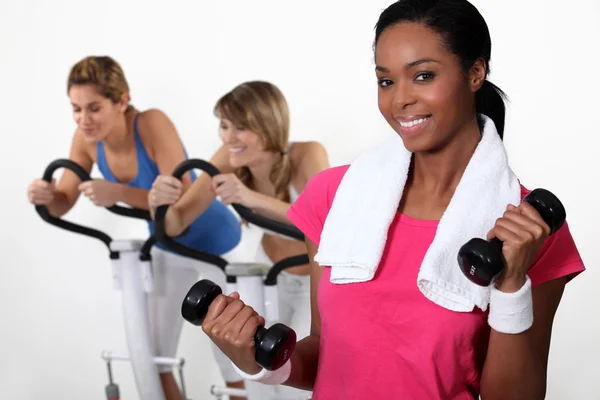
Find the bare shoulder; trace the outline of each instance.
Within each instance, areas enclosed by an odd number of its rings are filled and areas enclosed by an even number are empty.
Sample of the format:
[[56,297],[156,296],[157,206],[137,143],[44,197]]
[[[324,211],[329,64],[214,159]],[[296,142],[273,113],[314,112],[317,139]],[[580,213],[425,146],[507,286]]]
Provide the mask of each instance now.
[[139,111],[139,115],[140,121],[147,120],[145,121],[150,121],[164,119],[164,118],[168,119],[168,117],[165,112],[157,108],[153,108],[143,111]]
[[161,109],[150,109],[138,113],[137,127],[140,138],[146,149],[155,161],[157,154],[162,148],[178,148],[182,147],[180,138],[175,126],[169,117]]
[[290,159],[292,167],[292,173],[294,184],[297,190],[301,191],[312,177],[325,169],[329,168],[329,162],[327,153],[324,146],[320,143],[316,141],[308,141],[304,142],[297,142],[292,145],[290,151]]
[[327,153],[325,148],[320,142],[314,141],[304,141],[302,142],[293,142],[291,147],[289,156],[293,166],[299,167],[302,163],[311,162],[325,158],[327,158]]
[[177,133],[173,123],[169,117],[161,109],[150,109],[145,111],[139,112],[138,121],[138,128],[140,136],[156,135],[160,134],[160,136],[171,135]]

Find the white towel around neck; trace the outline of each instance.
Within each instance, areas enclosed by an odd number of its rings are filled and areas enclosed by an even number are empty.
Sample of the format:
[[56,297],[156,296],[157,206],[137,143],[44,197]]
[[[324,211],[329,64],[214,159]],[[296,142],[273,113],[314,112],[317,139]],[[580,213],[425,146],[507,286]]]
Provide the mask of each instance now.
[[[439,305],[453,311],[470,312],[476,306],[485,311],[489,303],[490,289],[470,282],[463,274],[458,264],[457,257],[460,247],[474,237],[485,238],[497,219],[502,216],[508,204],[518,205],[520,201],[520,183],[509,166],[505,149],[492,120],[482,114],[485,124],[481,139],[457,187],[448,207],[439,222],[435,237],[427,251],[419,271],[416,284],[427,298]],[[331,267],[331,282],[335,284],[347,284],[369,281],[374,277],[386,244],[389,227],[397,212],[410,166],[412,155],[405,147],[400,137],[396,135],[389,143],[362,154],[350,165],[338,188],[323,228],[319,248],[314,260],[321,265]]]

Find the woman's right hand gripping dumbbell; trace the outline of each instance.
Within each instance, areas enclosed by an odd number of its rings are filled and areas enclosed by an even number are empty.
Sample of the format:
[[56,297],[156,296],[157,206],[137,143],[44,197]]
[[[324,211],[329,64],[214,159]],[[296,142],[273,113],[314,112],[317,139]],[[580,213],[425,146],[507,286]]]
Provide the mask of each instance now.
[[152,184],[152,187],[148,194],[148,201],[150,209],[154,210],[160,206],[165,205],[172,205],[179,199],[182,193],[182,182],[178,179],[170,175],[159,175]]
[[29,202],[35,205],[47,205],[52,202],[55,196],[56,188],[54,178],[51,183],[41,179],[36,179],[29,185],[28,190],[28,198]]
[[220,294],[212,301],[202,325],[202,329],[209,337],[239,369],[249,374],[255,374],[261,371],[262,367],[255,361],[256,348],[255,343],[255,335],[259,326],[264,326],[265,320],[251,307],[245,304],[239,297],[239,293],[235,292],[228,296]]
[[242,372],[251,375],[261,372],[263,368],[267,371],[274,371],[287,364],[295,348],[297,336],[292,329],[278,322],[267,329],[264,326],[265,321],[263,317],[257,314],[252,307],[246,305],[239,299],[239,294],[235,292],[227,296],[223,295],[220,287],[210,280],[204,279],[195,283],[189,291],[184,299],[181,312],[184,319],[196,326],[202,326],[203,330],[220,349]]

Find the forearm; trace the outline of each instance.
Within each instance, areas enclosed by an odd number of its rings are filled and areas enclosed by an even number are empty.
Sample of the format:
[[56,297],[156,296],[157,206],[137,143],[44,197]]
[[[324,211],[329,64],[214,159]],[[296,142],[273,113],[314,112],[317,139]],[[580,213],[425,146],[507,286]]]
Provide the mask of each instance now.
[[[165,217],[165,233],[171,237],[176,237],[180,235],[198,218],[202,215],[215,199],[214,195],[193,196],[187,195],[187,191],[183,197],[178,201],[168,207]],[[151,218],[155,220],[156,209],[150,209]]]
[[[180,210],[176,209],[175,206],[170,206],[167,210],[165,217],[165,232],[167,236],[172,237],[176,237],[185,231],[186,227],[183,223],[181,214]],[[150,213],[152,220],[155,220],[156,209],[150,208]]]
[[287,212],[291,206],[290,204],[269,196],[257,192],[253,192],[253,199],[250,207],[257,213],[264,216],[287,224],[291,224],[291,222],[287,216]]
[[[491,314],[488,320],[492,327],[488,344],[488,350],[482,375],[481,392],[483,400],[492,400],[496,399],[511,400],[523,399],[530,400],[545,399],[546,377],[545,364],[539,354],[539,343],[536,343],[533,325],[519,333],[502,333],[502,316],[506,314],[506,304],[502,303],[507,300],[506,293],[514,293],[524,290],[528,278],[520,276],[513,279],[501,279],[495,284],[498,289],[493,292],[490,301],[491,313],[496,310],[495,314]],[[524,305],[527,304],[527,300],[532,294],[526,291],[519,294],[527,297],[517,300]],[[513,303],[509,307],[514,315],[520,315],[518,308]]]
[[149,209],[148,202],[148,191],[146,190],[133,187],[121,184],[118,184],[117,188],[118,194],[118,201],[127,204],[132,207],[139,209],[147,210]]
[[315,335],[309,335],[297,343],[291,358],[292,366],[290,376],[284,385],[306,390],[312,390],[316,379],[319,353],[319,337]]
[[53,200],[49,203],[46,207],[51,215],[56,218],[60,218],[64,215],[72,208],[73,204],[70,203],[65,194],[59,192],[55,192]]
[[481,381],[481,400],[492,400],[496,399],[511,400],[523,399],[530,400],[544,399],[546,387],[546,373],[544,365],[537,354],[533,341],[531,329],[520,334],[505,334],[497,332],[492,329],[490,334],[488,351]]
[[189,224],[185,224],[182,217],[182,213],[175,206],[169,207],[165,216],[165,232],[167,236],[172,237],[176,237],[180,235],[185,231]]

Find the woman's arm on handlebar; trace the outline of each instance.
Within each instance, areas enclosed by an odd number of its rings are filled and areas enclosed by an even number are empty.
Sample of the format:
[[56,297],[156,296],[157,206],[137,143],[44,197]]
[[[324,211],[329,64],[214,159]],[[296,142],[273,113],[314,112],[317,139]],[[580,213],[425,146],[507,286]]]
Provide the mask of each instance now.
[[[80,194],[78,188],[81,182],[78,176],[71,170],[65,169],[56,186],[53,200],[46,206],[50,214],[54,217],[59,218],[66,214],[75,204]],[[93,165],[93,161],[86,149],[86,145],[80,132],[75,132],[72,140],[69,159],[79,165],[89,174]]]
[[310,335],[304,338],[297,343],[291,358],[292,367],[290,376],[284,384],[289,386],[307,390],[312,390],[316,379],[319,354],[319,349],[321,329],[321,319],[318,307],[318,288],[322,273],[322,268],[314,261],[314,257],[317,251],[317,247],[310,239],[306,238],[306,242],[310,263],[311,270],[310,275],[311,309],[311,330]]
[[[174,204],[168,208],[165,218],[165,229],[168,236],[174,237],[179,235],[196,219],[205,211],[216,198],[216,194],[211,190],[212,182],[212,178],[204,172],[200,172],[197,178]],[[227,149],[223,145],[213,156],[209,161],[212,164],[221,172],[230,173],[232,169],[229,163],[229,154]],[[152,216],[154,219],[154,210],[152,210]]]

